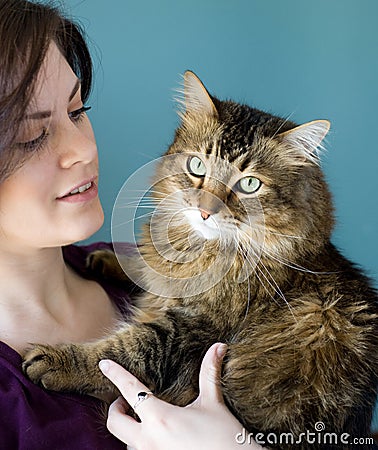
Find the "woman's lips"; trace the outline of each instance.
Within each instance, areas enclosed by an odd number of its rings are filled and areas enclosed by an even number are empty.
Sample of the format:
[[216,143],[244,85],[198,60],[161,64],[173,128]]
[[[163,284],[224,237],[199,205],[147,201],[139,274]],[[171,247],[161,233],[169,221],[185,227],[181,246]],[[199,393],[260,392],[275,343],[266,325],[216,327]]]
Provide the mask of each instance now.
[[73,189],[67,194],[61,197],[57,198],[58,201],[72,203],[77,203],[90,201],[98,195],[98,189],[96,184],[93,180],[83,184]]

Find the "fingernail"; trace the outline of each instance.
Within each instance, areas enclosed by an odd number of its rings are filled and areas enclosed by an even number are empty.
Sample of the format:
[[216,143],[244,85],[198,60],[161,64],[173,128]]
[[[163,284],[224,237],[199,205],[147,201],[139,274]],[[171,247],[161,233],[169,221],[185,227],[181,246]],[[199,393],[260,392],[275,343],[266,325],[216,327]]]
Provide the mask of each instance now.
[[101,360],[99,363],[99,367],[100,369],[104,374],[108,372],[109,370],[110,364],[108,360]]
[[218,346],[216,351],[218,358],[222,359],[224,356],[227,350],[227,345],[223,343]]

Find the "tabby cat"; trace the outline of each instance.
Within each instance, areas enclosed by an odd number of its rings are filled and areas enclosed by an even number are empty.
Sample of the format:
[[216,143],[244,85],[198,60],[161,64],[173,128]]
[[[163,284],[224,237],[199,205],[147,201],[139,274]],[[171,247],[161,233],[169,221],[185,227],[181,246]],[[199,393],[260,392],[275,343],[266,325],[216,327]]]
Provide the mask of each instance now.
[[[197,397],[199,364],[207,348],[220,340],[229,344],[221,376],[225,402],[249,432],[299,435],[307,430],[314,431],[316,422],[323,422],[328,432],[360,437],[368,436],[377,387],[378,361],[378,309],[377,294],[361,271],[339,253],[330,241],[333,224],[333,211],[331,197],[319,165],[322,142],[329,129],[329,122],[320,120],[301,125],[232,101],[221,101],[210,95],[196,75],[189,71],[185,73],[180,125],[166,154],[159,163],[151,191],[157,211],[145,227],[135,259],[119,260],[130,277],[145,289],[135,301],[135,318],[112,334],[96,342],[57,346],[36,345],[26,355],[23,367],[30,379],[48,389],[80,392],[95,395],[115,389],[98,369],[98,362],[105,358],[113,359],[135,374],[158,396],[179,405],[185,405]],[[101,252],[92,257],[93,268],[101,267],[108,276],[125,277],[114,254]],[[333,448],[320,443],[276,444],[280,448]],[[336,448],[350,448],[339,442]]]

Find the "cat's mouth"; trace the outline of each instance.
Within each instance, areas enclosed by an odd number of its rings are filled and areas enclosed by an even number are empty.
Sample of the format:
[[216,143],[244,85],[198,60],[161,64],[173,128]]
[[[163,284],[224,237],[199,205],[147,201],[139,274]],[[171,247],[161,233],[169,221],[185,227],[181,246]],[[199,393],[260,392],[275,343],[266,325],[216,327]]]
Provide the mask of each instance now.
[[219,218],[217,219],[216,215],[211,215],[204,211],[197,208],[189,208],[182,211],[185,217],[189,224],[196,233],[202,238],[208,240],[219,239],[221,236],[221,229],[219,221]]

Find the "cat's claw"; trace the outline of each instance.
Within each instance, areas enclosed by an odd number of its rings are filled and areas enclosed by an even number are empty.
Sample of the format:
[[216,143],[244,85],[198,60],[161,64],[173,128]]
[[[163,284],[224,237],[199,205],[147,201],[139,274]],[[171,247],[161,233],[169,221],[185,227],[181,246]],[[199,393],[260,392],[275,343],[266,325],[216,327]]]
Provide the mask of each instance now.
[[22,366],[24,372],[32,382],[50,390],[62,391],[63,390],[70,390],[70,386],[66,384],[69,379],[70,365],[68,355],[64,350],[56,347],[52,347],[48,345],[35,345],[26,352]]

